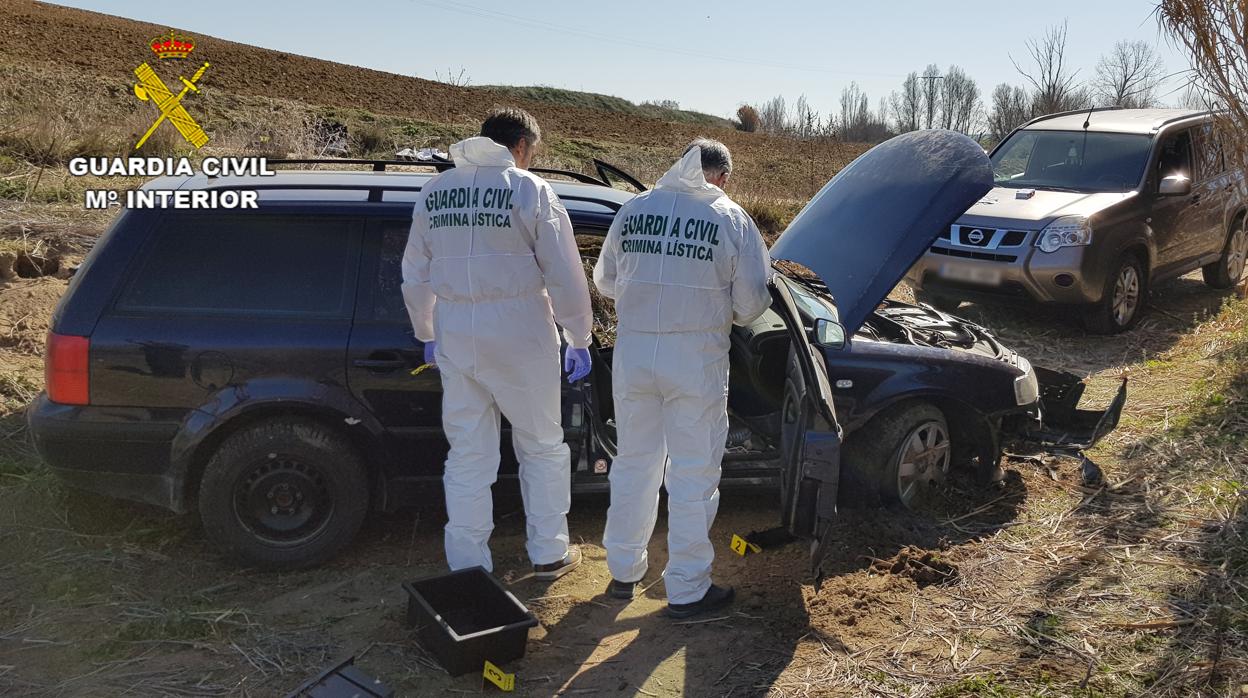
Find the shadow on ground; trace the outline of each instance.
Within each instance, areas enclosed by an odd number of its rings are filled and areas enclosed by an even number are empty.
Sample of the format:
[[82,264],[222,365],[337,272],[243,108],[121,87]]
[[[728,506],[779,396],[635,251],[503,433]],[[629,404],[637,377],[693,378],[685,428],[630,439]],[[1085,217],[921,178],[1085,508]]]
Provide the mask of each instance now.
[[1197,272],[1162,284],[1152,289],[1144,317],[1135,329],[1111,339],[1088,334],[1079,323],[1077,310],[1066,307],[1048,306],[1022,301],[964,303],[955,313],[990,329],[1008,346],[1031,360],[1033,364],[1083,375],[1143,361],[1169,349],[1198,324],[1216,313],[1231,292],[1214,290],[1205,285]]

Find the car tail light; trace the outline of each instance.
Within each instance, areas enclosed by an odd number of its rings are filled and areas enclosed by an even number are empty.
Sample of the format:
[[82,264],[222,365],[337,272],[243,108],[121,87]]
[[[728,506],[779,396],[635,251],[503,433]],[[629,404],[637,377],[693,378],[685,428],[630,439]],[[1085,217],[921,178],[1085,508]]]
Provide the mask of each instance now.
[[85,405],[89,403],[89,338],[85,337],[49,333],[47,337],[45,360],[45,378],[47,392],[50,400],[55,403],[75,405]]

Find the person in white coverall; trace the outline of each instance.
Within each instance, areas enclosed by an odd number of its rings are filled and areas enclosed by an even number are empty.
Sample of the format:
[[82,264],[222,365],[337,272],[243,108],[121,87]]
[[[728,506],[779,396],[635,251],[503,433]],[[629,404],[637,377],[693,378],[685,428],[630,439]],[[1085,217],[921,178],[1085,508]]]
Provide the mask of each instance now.
[[415,205],[412,226],[403,261],[403,293],[416,338],[425,344],[425,360],[439,367],[443,388],[443,427],[451,447],[443,473],[448,521],[444,531],[447,561],[452,570],[475,566],[493,569],[488,541],[493,529],[491,485],[497,480],[500,456],[500,413],[510,422],[526,516],[527,551],[539,579],[555,579],[580,564],[580,551],[570,548],[566,516],[570,506],[570,453],[562,431],[558,323],[568,344],[564,365],[571,383],[589,374],[592,313],[586,278],[568,214],[549,184],[527,171],[541,130],[529,113],[508,108],[489,115],[479,135],[450,146],[455,167],[429,179]]
[[728,429],[727,405],[730,327],[757,319],[770,305],[769,279],[772,268],[763,238],[749,215],[722,191],[732,169],[730,154],[724,144],[699,138],[652,189],[625,203],[614,219],[594,271],[594,283],[604,295],[615,299],[619,325],[613,361],[613,390],[619,449],[609,473],[611,499],[604,538],[612,581],[607,592],[615,598],[631,599],[634,586],[647,572],[647,546],[656,522],[660,484],[665,483],[668,494],[668,564],[664,573],[669,615],[684,618],[731,603],[733,589],[712,584],[711,569],[714,554],[708,533],[717,511],[721,462]]

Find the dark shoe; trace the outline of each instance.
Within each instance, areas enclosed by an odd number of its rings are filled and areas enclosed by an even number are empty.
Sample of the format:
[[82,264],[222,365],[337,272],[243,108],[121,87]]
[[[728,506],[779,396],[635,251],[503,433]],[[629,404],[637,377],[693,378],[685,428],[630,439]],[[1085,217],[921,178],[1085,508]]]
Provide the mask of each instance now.
[[735,590],[731,587],[722,587],[712,584],[704,596],[700,601],[683,604],[668,604],[666,612],[668,617],[676,619],[690,618],[698,615],[723,608],[731,604],[735,597]]
[[610,598],[622,600],[632,600],[634,597],[634,589],[637,582],[621,582],[612,578],[608,588],[607,593]]
[[551,581],[555,580],[570,572],[578,566],[583,558],[578,548],[570,548],[563,560],[553,563],[538,565],[534,565],[534,577],[540,580]]

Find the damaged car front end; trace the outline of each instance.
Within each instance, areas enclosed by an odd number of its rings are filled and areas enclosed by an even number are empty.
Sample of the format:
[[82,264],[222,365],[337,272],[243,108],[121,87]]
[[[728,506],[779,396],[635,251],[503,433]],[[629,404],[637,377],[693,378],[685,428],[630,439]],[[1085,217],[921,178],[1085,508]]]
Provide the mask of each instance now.
[[817,578],[837,512],[844,507],[914,504],[924,487],[940,482],[954,467],[971,467],[985,483],[1002,475],[999,465],[1006,443],[1022,442],[1074,455],[1115,428],[1125,401],[1125,380],[1110,405],[1101,411],[1078,408],[1084,385],[1077,376],[1036,367],[997,340],[988,329],[932,308],[885,299],[909,268],[951,223],[993,186],[990,162],[981,148],[966,136],[942,130],[904,134],[872,149],[843,170],[814,197],[772,247],[773,258],[803,267],[810,273],[794,273],[793,265],[778,262],[773,306],[791,339],[781,420],[783,524],[791,534],[812,539],[812,562]]

